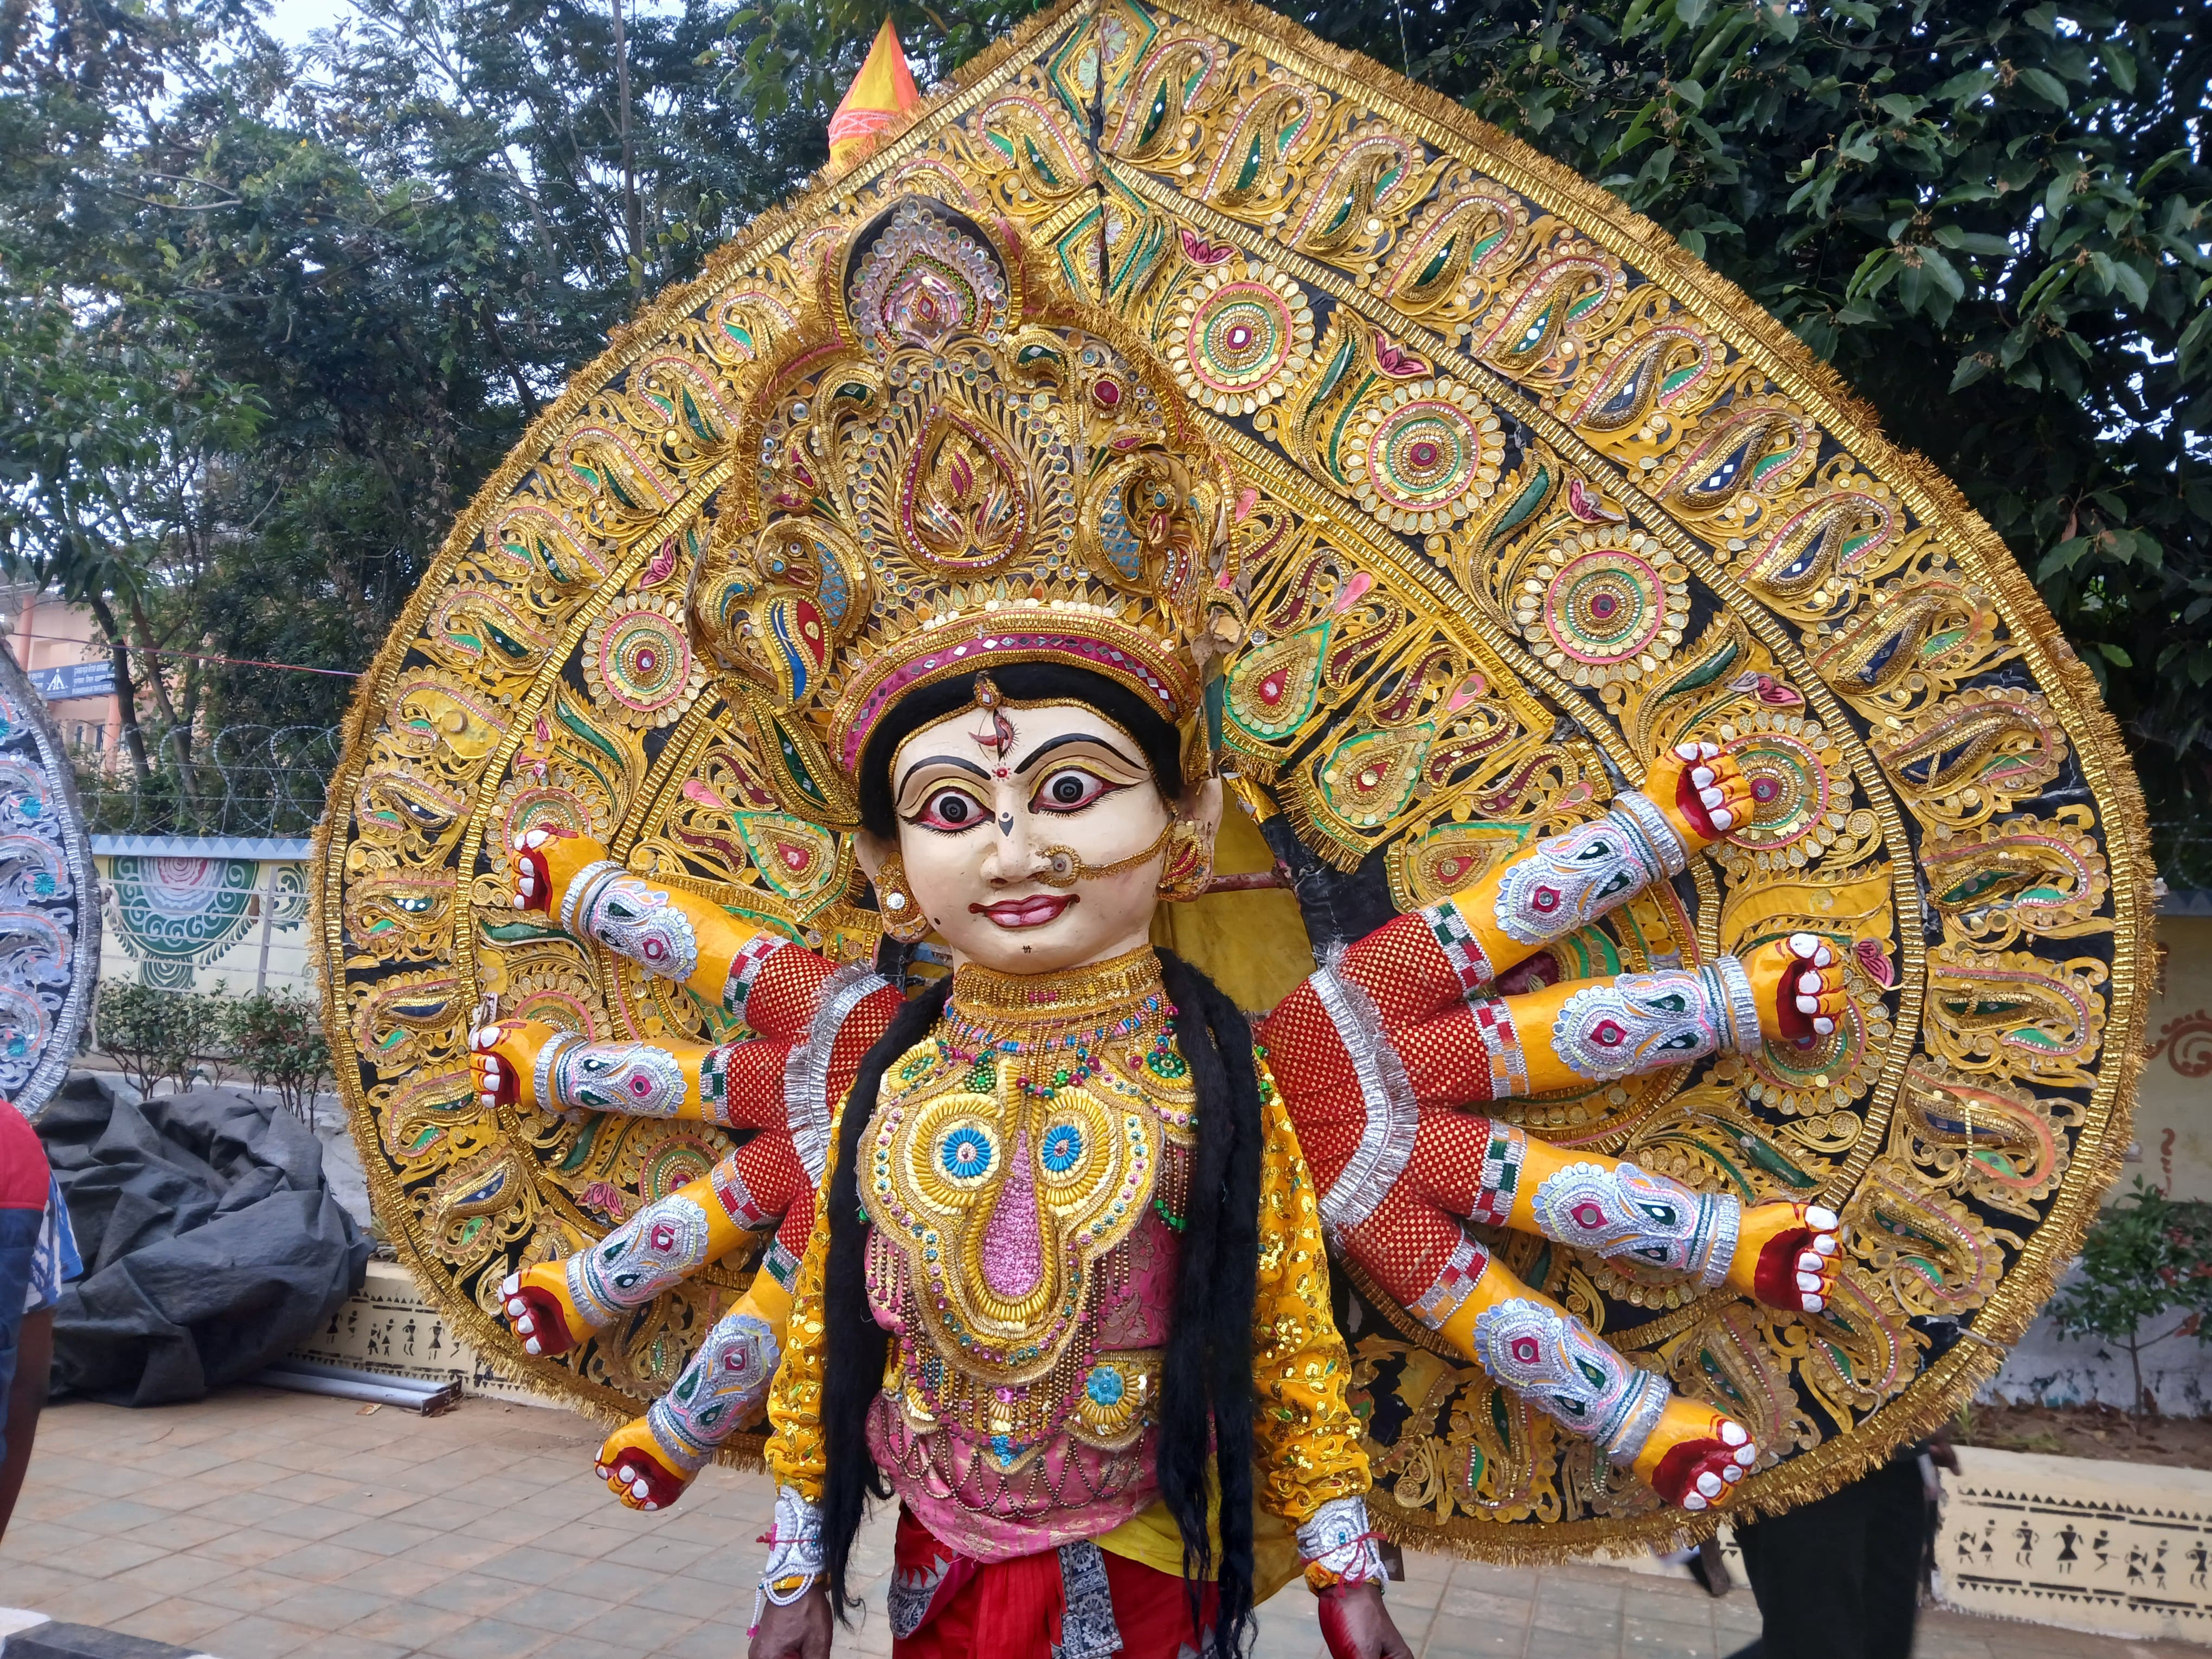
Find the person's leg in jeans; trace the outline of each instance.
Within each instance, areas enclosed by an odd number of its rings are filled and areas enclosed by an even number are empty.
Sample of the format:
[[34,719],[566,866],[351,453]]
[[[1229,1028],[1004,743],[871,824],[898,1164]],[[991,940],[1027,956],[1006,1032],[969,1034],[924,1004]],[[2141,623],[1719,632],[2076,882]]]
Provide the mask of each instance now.
[[1869,1495],[1866,1520],[1867,1561],[1865,1581],[1866,1659],[1910,1659],[1917,1617],[1920,1574],[1928,1534],[1929,1510],[1917,1458],[1890,1464],[1859,1483]]

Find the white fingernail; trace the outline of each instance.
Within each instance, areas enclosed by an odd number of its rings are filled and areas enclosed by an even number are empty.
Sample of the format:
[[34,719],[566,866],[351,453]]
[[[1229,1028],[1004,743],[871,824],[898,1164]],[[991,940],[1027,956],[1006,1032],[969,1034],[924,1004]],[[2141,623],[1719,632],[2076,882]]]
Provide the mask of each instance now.
[[1723,1483],[1716,1474],[1709,1472],[1699,1474],[1697,1481],[1698,1489],[1708,1498],[1717,1496],[1723,1489]]
[[495,1093],[486,1091],[480,1096],[480,1106],[485,1109],[495,1109],[499,1103]]
[[1693,761],[1698,758],[1698,749],[1697,744],[1686,742],[1676,746],[1674,751],[1677,758],[1686,761]]
[[534,1330],[534,1323],[532,1318],[527,1314],[526,1304],[526,1312],[516,1316],[516,1327],[518,1334],[526,1335],[532,1334]]
[[1824,945],[1817,951],[1814,959],[1815,965],[1823,968],[1832,964],[1834,958],[1830,950]]
[[1719,1436],[1723,1443],[1732,1447],[1747,1443],[1749,1438],[1747,1432],[1742,1426],[1733,1421],[1723,1421],[1720,1426]]
[[1758,1454],[1755,1444],[1747,1443],[1738,1449],[1735,1455],[1735,1462],[1742,1467],[1748,1468],[1756,1463]]
[[648,1511],[655,1511],[660,1507],[657,1502],[647,1501],[642,1505],[643,1509]]
[[534,1356],[541,1355],[540,1344],[533,1338],[526,1340],[524,1346],[526,1352]]
[[511,901],[512,908],[521,909],[527,908],[527,901],[518,894]]
[[501,1287],[503,1294],[512,1295],[518,1291],[520,1287],[520,1273],[511,1273],[503,1280]]
[[548,838],[548,832],[541,829],[533,829],[526,835],[525,844],[528,848],[534,849],[543,845]]
[[629,1466],[621,1466],[619,1472],[623,1479],[626,1481],[635,1481],[638,1478],[635,1470]]
[[1711,823],[1716,829],[1724,832],[1731,829],[1735,820],[1733,812],[1724,808],[1714,809],[1709,815]]
[[1808,1250],[1801,1253],[1797,1261],[1797,1268],[1801,1273],[1819,1273],[1822,1265],[1822,1258]]
[[1703,766],[1696,766],[1692,770],[1690,774],[1692,783],[1702,790],[1714,783],[1715,775],[1711,769]]
[[1741,1480],[1743,1472],[1740,1467],[1731,1463],[1722,1469],[1721,1474],[1723,1480],[1731,1484],[1735,1484]]
[[1824,1258],[1832,1255],[1837,1249],[1835,1238],[1831,1234],[1820,1234],[1814,1238],[1812,1248],[1816,1254]]
[[1840,1224],[1839,1217],[1832,1211],[1822,1206],[1815,1206],[1808,1208],[1805,1218],[1808,1224],[1816,1230],[1832,1232]]
[[1823,1311],[1825,1305],[1825,1300],[1820,1294],[1807,1294],[1802,1299],[1803,1310],[1808,1313],[1818,1313]]
[[1708,742],[1698,744],[1700,758],[1710,759],[1716,758],[1720,752],[1717,745]]
[[1823,1036],[1832,1034],[1835,1028],[1834,1020],[1826,1017],[1818,1017],[1814,1021],[1814,1028],[1817,1033]]
[[1820,943],[1815,936],[1800,932],[1789,937],[1789,945],[1793,952],[1801,958],[1809,959],[1817,949]]
[[1817,1273],[1801,1272],[1796,1276],[1797,1286],[1802,1292],[1817,1292],[1820,1287],[1820,1280]]
[[1693,1491],[1684,1497],[1682,1506],[1686,1510],[1692,1511],[1700,1511],[1708,1507],[1707,1499]]
[[1818,1002],[1815,997],[1800,994],[1795,999],[1796,1006],[1798,1011],[1802,1013],[1810,1014],[1815,1012],[1818,1006]]
[[1718,789],[1707,787],[1700,790],[1699,798],[1702,804],[1709,809],[1719,809],[1724,805],[1726,799],[1725,793]]

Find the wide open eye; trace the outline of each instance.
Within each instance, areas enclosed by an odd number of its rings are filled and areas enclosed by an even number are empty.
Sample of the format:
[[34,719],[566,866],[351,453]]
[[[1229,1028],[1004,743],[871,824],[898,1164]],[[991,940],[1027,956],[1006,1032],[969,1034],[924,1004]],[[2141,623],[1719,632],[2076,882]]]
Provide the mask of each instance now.
[[1080,811],[1124,786],[1109,783],[1084,768],[1067,766],[1056,769],[1047,775],[1032,800],[1036,810],[1047,812],[1068,813]]
[[963,831],[984,821],[988,815],[985,807],[971,794],[960,787],[945,787],[933,790],[910,822],[940,831],[954,833]]

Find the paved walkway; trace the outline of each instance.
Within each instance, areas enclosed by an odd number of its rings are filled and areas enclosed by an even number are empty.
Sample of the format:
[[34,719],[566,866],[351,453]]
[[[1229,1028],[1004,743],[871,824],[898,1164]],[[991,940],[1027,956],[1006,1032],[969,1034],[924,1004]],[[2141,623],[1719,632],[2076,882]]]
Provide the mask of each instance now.
[[[739,1659],[771,1505],[766,1478],[711,1468],[678,1507],[651,1516],[622,1510],[589,1471],[595,1433],[568,1413],[473,1400],[437,1419],[312,1396],[240,1388],[197,1405],[134,1412],[78,1402],[50,1409],[41,1424],[28,1483],[0,1553],[0,1604],[156,1638],[229,1659]],[[1757,1613],[1747,1590],[1716,1601],[1692,1583],[1594,1565],[1531,1571],[1409,1554],[1407,1580],[1388,1592],[1395,1613],[1421,1659],[1722,1659],[1757,1633]],[[2121,1641],[1942,1613],[1925,1616],[1915,1659],[2206,1659],[2203,1648]],[[1307,1597],[1294,1586],[1263,1608],[1257,1659],[1314,1659],[1321,1653]],[[854,1656],[889,1652],[882,1602],[890,1532],[879,1523],[862,1540],[870,1613],[838,1650]]]

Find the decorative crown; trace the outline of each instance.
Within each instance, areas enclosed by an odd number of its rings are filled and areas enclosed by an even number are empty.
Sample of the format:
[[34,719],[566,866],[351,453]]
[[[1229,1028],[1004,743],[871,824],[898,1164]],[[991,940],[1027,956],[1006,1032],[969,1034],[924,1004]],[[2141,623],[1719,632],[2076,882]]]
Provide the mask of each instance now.
[[726,489],[689,599],[692,626],[768,756],[781,763],[787,806],[828,823],[852,821],[851,780],[871,731],[901,696],[924,684],[1017,661],[1052,661],[1088,667],[1124,684],[1187,732],[1186,754],[1196,752],[1212,659],[1242,639],[1242,608],[1229,527],[1236,495],[1228,471],[1193,429],[1167,368],[1111,316],[1080,304],[1050,270],[1025,267],[1012,230],[984,228],[933,199],[908,198],[861,228],[824,264],[815,312],[757,371],[736,447],[740,473]]

